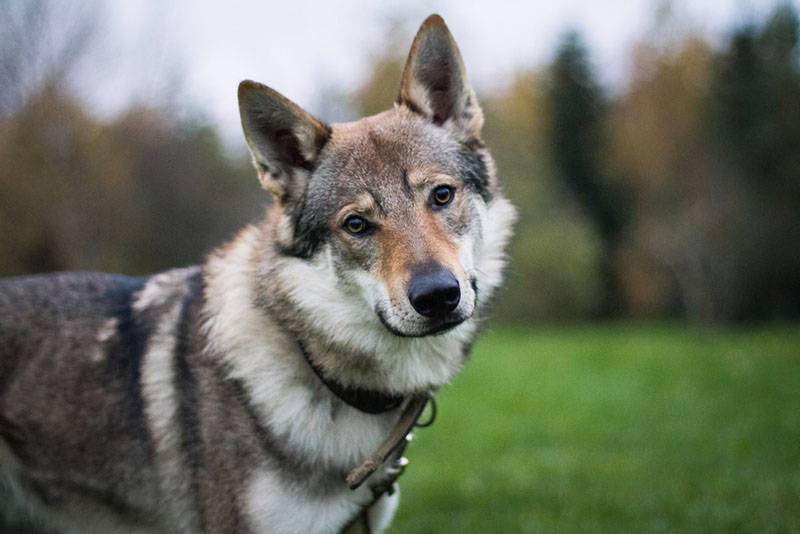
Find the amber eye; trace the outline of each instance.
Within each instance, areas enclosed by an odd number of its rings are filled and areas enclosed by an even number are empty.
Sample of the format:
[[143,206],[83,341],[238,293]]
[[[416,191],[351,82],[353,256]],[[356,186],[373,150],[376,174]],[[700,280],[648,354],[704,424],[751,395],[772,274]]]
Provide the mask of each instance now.
[[435,188],[432,194],[433,204],[440,207],[449,204],[452,200],[455,193],[454,189],[450,186],[442,185]]
[[346,231],[353,235],[357,235],[365,233],[369,228],[369,223],[363,218],[359,216],[355,215],[351,215],[346,218],[344,223],[344,227]]

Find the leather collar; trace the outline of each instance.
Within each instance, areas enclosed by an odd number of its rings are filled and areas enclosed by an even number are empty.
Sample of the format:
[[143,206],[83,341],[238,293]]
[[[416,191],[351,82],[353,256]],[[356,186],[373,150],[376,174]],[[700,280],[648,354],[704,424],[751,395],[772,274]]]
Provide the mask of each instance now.
[[370,414],[381,414],[396,409],[405,401],[406,397],[386,394],[381,392],[344,385],[335,380],[325,377],[323,371],[313,360],[303,344],[298,339],[298,344],[305,359],[314,372],[328,389],[342,401],[362,412]]

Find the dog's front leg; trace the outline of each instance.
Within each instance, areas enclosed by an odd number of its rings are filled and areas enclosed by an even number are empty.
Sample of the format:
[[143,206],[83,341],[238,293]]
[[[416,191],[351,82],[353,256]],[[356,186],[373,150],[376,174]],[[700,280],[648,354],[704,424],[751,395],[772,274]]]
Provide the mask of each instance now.
[[379,534],[385,531],[390,524],[398,508],[400,495],[398,484],[394,484],[392,493],[385,493],[373,504],[368,508],[363,511],[350,523],[342,530],[342,534]]

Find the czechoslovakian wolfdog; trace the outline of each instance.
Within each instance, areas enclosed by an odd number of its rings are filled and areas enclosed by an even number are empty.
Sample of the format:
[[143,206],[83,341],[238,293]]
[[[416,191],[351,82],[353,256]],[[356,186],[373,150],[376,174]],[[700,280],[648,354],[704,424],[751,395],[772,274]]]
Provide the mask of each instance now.
[[61,532],[329,532],[385,529],[398,506],[396,480],[405,436],[430,395],[453,378],[465,362],[488,301],[498,286],[515,212],[498,185],[493,162],[480,137],[483,115],[468,81],[457,45],[442,19],[434,14],[423,23],[411,47],[396,104],[390,110],[350,123],[326,125],[272,89],[251,81],[241,82],[238,92],[243,129],[259,180],[273,198],[263,223],[246,228],[199,266],[173,270],[145,278],[95,273],[61,273],[0,280],[0,481],[0,515],[22,511]]

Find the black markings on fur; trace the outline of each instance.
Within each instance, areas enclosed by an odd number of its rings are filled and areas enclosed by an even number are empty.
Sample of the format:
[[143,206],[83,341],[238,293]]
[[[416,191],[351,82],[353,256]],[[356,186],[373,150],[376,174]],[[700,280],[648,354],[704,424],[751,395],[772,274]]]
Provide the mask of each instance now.
[[145,438],[144,442],[148,444],[148,456],[152,457],[153,451],[145,416],[141,384],[141,367],[149,336],[150,329],[134,315],[133,306],[135,295],[145,286],[146,278],[116,277],[115,284],[105,293],[105,298],[111,305],[112,316],[116,319],[117,324],[113,342],[107,349],[108,358],[105,366],[111,383],[117,379],[122,386],[124,402],[128,418],[136,434]]
[[473,137],[463,142],[463,145],[468,148],[475,151],[487,148],[485,144],[481,139],[477,137]]
[[12,334],[7,334],[0,331],[0,343],[3,343],[0,347],[0,400],[4,395],[5,391],[12,382],[17,370],[22,362],[22,358],[17,356],[23,352],[23,339],[16,335]]
[[419,115],[425,116],[425,114],[421,108],[412,101],[402,98],[402,96],[398,96],[396,103],[399,105],[403,105],[407,107],[411,111]]
[[0,414],[0,435],[16,457],[22,462],[28,464],[32,462],[33,458],[27,453],[25,434],[23,430],[16,424]]
[[[308,171],[312,171],[314,167],[313,162],[309,161],[303,156],[296,136],[290,129],[278,130],[274,133],[273,144],[279,151],[279,157],[280,161],[286,164],[291,168],[300,168]],[[270,133],[261,131],[263,135],[268,138]]]
[[310,466],[302,464],[292,457],[284,450],[280,447],[272,433],[262,424],[261,419],[257,410],[250,401],[249,397],[244,386],[240,380],[230,378],[231,382],[234,384],[237,397],[243,407],[250,422],[253,431],[263,452],[269,457],[275,460],[281,468],[281,472],[285,474],[289,471],[301,479],[306,479],[312,475]]
[[[277,178],[283,174],[290,176],[293,169],[303,169],[312,173],[316,166],[315,162],[304,157],[300,140],[291,128],[297,117],[274,112],[276,111],[271,109],[269,113],[259,113],[254,116],[254,126],[259,135],[266,141],[274,152],[273,157],[279,169],[270,168],[270,174]],[[322,150],[329,140],[331,133],[330,127],[322,124],[322,130],[316,131],[313,141],[315,150],[317,154]],[[276,123],[280,124],[282,122],[288,123],[289,127],[276,127]]]
[[131,520],[135,522],[140,521],[148,522],[153,517],[148,517],[145,511],[134,507],[128,502],[120,498],[112,492],[90,486],[90,485],[69,480],[65,478],[43,481],[21,477],[22,484],[39,498],[43,504],[50,506],[57,506],[74,499],[77,495],[80,499],[87,499],[99,503],[110,510],[117,516]]
[[[174,365],[175,389],[179,396],[178,415],[180,423],[180,445],[186,463],[185,467],[190,474],[192,496],[198,505],[200,494],[198,471],[200,466],[200,451],[198,447],[201,441],[198,413],[197,383],[188,360],[190,352],[189,341],[193,304],[202,300],[202,276],[199,271],[187,280],[188,291],[181,305],[181,310],[177,326]],[[200,513],[200,530],[205,532],[204,517]],[[202,509],[196,505],[195,509]]]
[[479,152],[478,148],[480,141],[475,140],[463,144],[458,152],[459,158],[459,167],[462,178],[466,184],[481,196],[485,202],[489,202],[492,198],[492,194],[489,188],[489,179],[490,181],[488,166]]
[[407,195],[409,199],[413,199],[414,195],[413,189],[410,183],[407,171],[403,168],[401,180],[401,184],[403,189],[403,192]]
[[474,344],[474,337],[473,339],[463,344],[461,351],[462,362],[466,362],[469,360]]
[[382,197],[376,190],[372,189],[368,189],[369,194],[371,195],[380,213],[385,216],[387,213],[382,201]]
[[303,200],[297,207],[292,210],[290,217],[291,223],[293,227],[293,241],[287,246],[281,247],[280,252],[285,255],[306,259],[310,258],[316,253],[327,238],[328,229],[309,209],[306,195]]
[[285,480],[287,484],[295,485],[299,484],[307,488],[310,493],[321,496],[327,496],[339,488],[347,473],[334,469],[321,467],[313,462],[304,461],[297,453],[289,448],[285,438],[278,438],[263,422],[261,415],[248,394],[245,386],[239,379],[229,377],[222,367],[215,367],[218,380],[232,385],[231,391],[242,408],[248,420],[261,452],[272,461],[277,469],[276,473]]
[[293,232],[292,243],[280,245],[278,250],[283,255],[306,259],[312,258],[328,237],[328,229],[323,220],[313,208],[309,195],[310,179],[305,190],[297,201],[286,206],[289,211],[290,222]]

